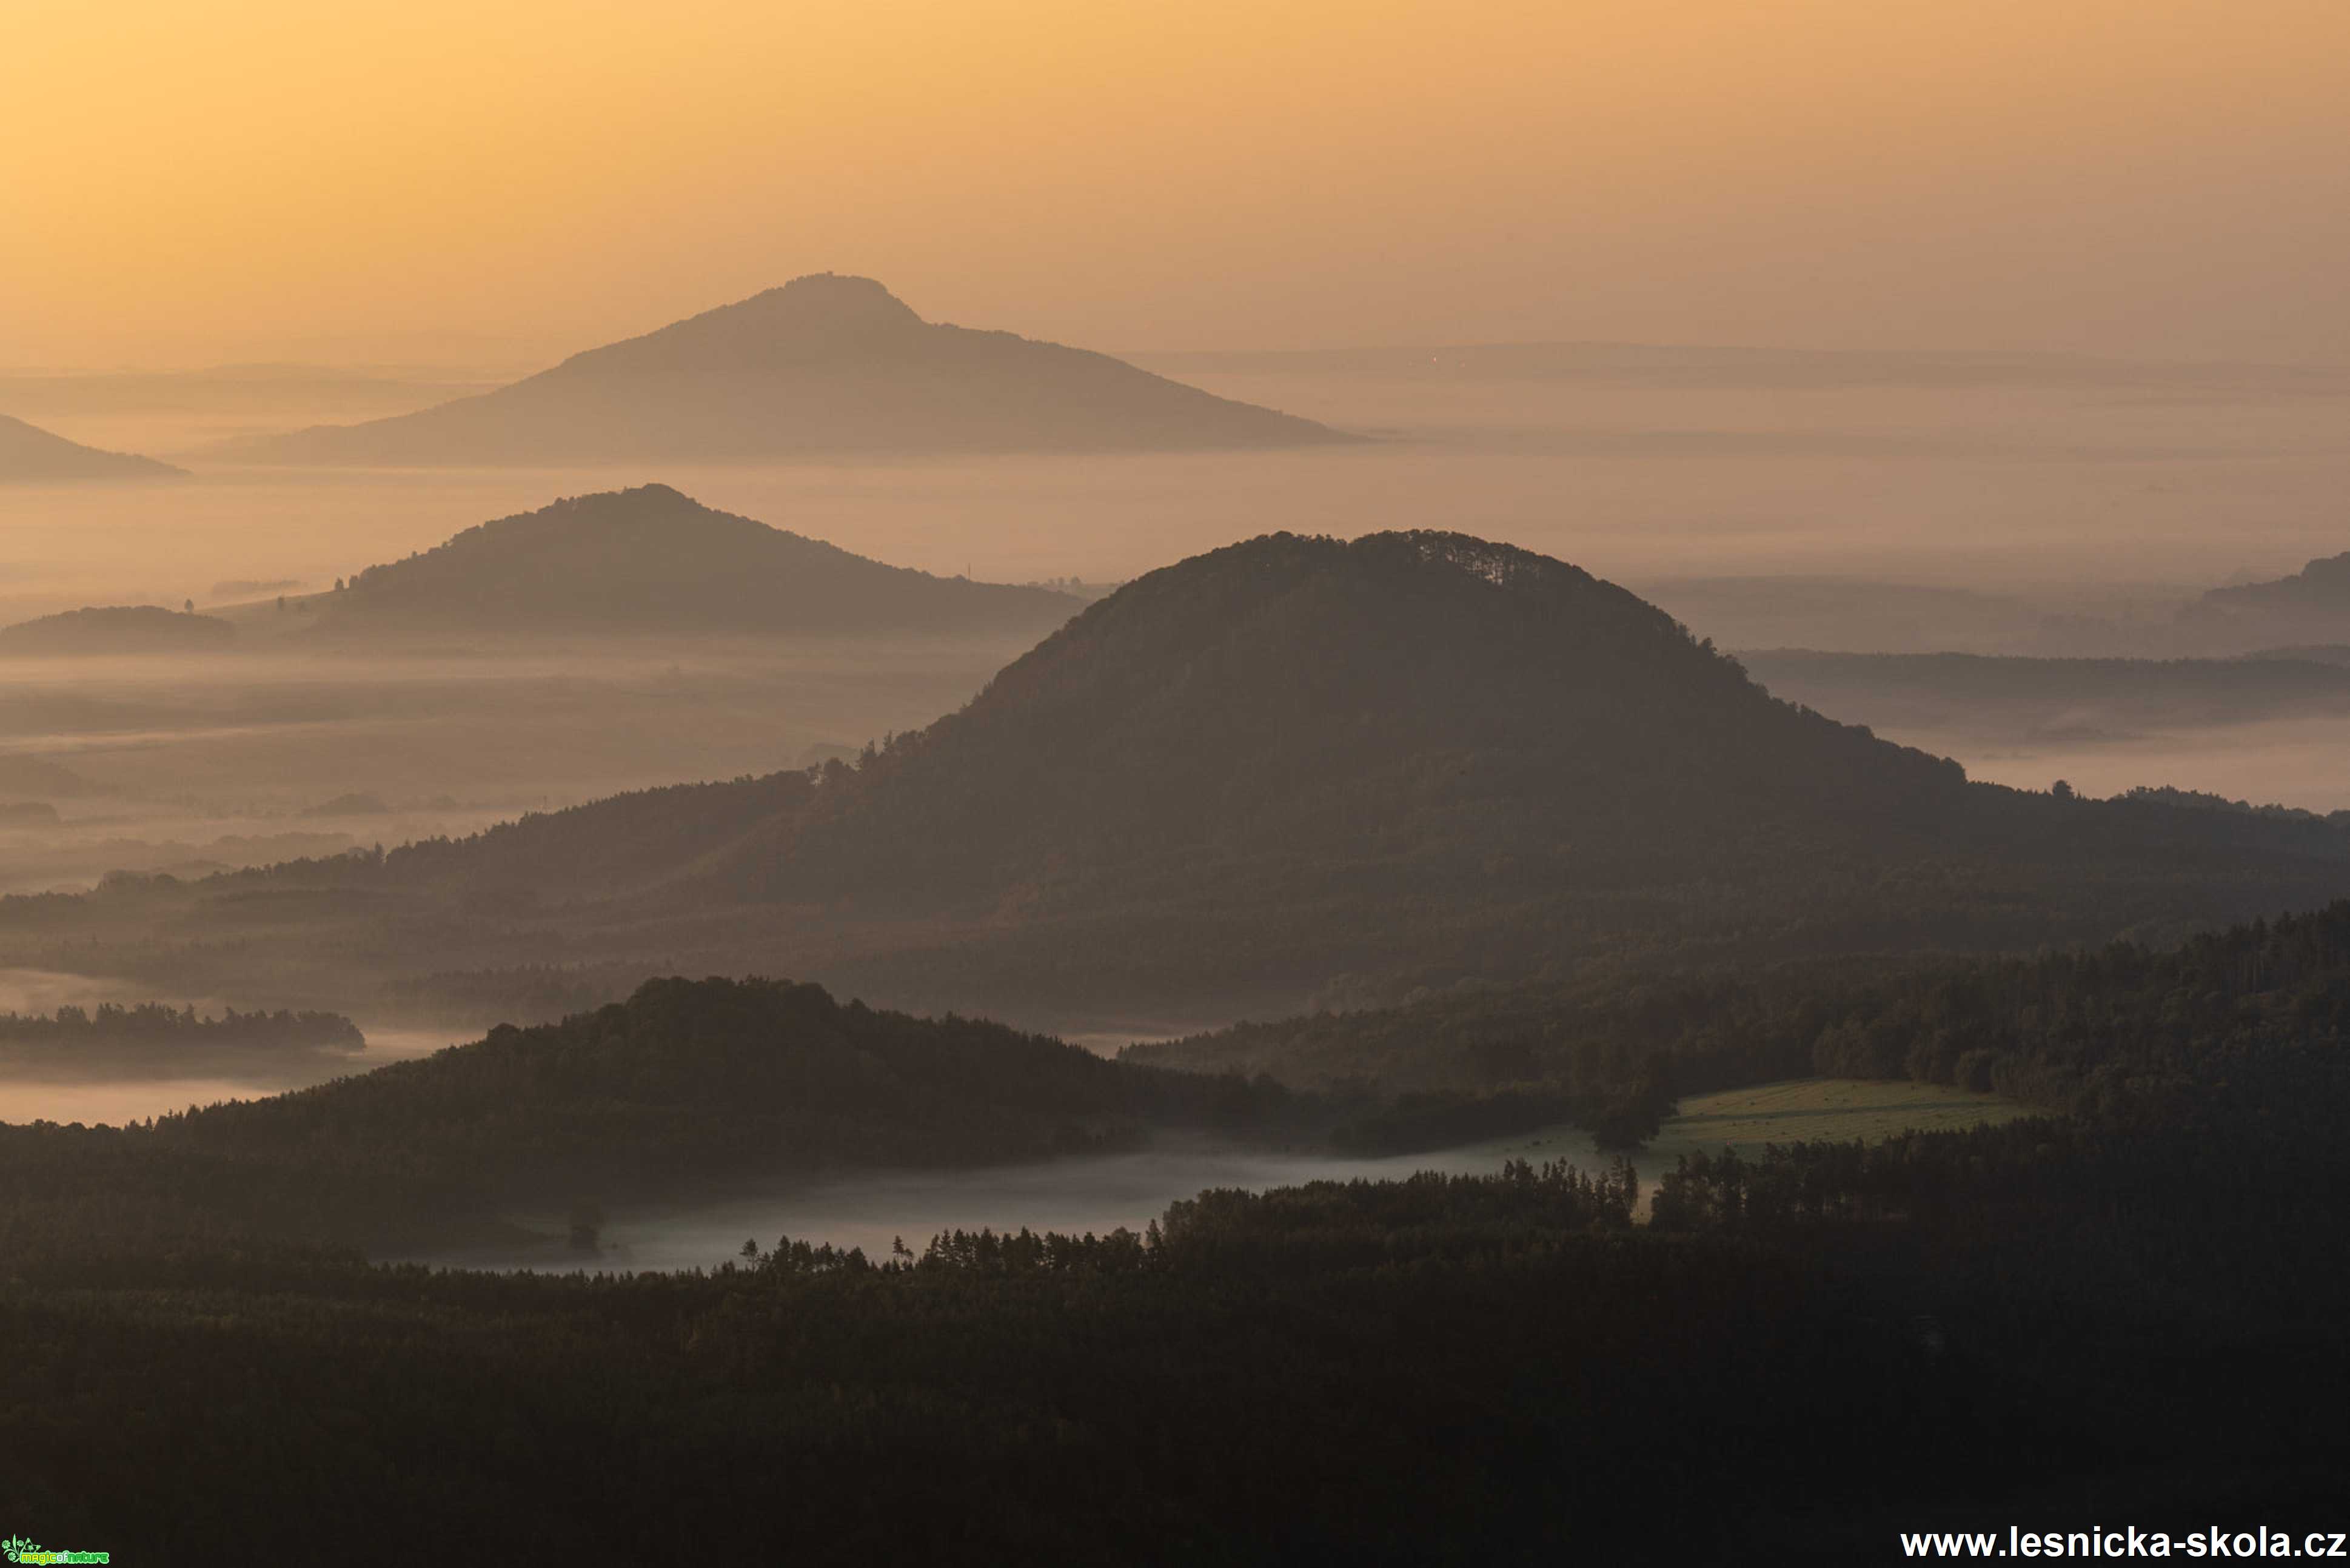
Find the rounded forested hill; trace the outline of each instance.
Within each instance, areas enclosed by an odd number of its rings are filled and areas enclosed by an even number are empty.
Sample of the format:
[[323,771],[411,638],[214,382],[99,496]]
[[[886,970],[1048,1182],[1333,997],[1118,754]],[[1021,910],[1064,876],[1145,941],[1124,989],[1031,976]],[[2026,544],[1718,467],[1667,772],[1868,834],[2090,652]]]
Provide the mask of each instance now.
[[344,590],[318,597],[320,634],[407,628],[574,632],[662,630],[731,633],[1043,633],[1075,613],[1080,602],[1052,590],[941,577],[864,558],[828,544],[702,505],[667,485],[649,486],[565,499],[536,511],[478,524],[431,550],[359,572]]
[[975,923],[941,947],[852,963],[832,972],[907,994],[1003,1007],[1041,988],[1180,1000],[1210,992],[1276,997],[1308,976],[1522,974],[1605,952],[1733,956],[2022,944],[2177,931],[2336,896],[2350,872],[2350,842],[2323,824],[2267,824],[2143,801],[2095,802],[1969,783],[1959,766],[1773,697],[1737,664],[1632,594],[1556,560],[1457,534],[1409,531],[1352,541],[1272,535],[1153,572],[1093,607],[998,676],[967,708],[819,784],[803,808],[743,838],[702,885],[715,895],[866,911],[882,920],[955,910]]
[[681,1179],[847,1167],[925,1167],[1035,1158],[1097,1147],[1153,1122],[1235,1116],[1255,1102],[1228,1084],[1114,1062],[1051,1038],[967,1018],[923,1019],[838,1000],[813,983],[671,977],[645,982],[627,1000],[531,1029],[501,1024],[482,1040],[315,1087],[161,1118],[153,1134],[161,1144],[305,1168],[450,1181],[484,1192],[597,1174],[637,1190]]
[[264,462],[439,465],[632,461],[734,462],[850,453],[1177,451],[1305,446],[1353,440],[1311,421],[1218,397],[1099,353],[993,331],[926,321],[874,279],[819,273],[640,336],[595,348],[511,386],[402,416],[237,443],[238,452]]
[[761,875],[776,892],[862,882],[970,889],[1163,862],[1170,870],[1204,870],[1197,856],[1334,856],[1354,868],[1329,888],[1336,895],[1367,865],[1415,879],[1511,879],[1534,862],[1605,877],[1681,860],[1694,835],[1732,854],[1763,823],[1894,825],[1930,820],[1967,793],[1960,768],[1772,699],[1735,664],[1633,594],[1549,557],[1452,533],[1377,534],[1353,542],[1277,534],[1156,571],[1099,603],[1000,674],[967,709],[895,745],[845,789],[826,793]]
[[225,619],[150,606],[86,607],[0,628],[0,657],[63,654],[118,654],[224,650],[235,645],[235,627]]

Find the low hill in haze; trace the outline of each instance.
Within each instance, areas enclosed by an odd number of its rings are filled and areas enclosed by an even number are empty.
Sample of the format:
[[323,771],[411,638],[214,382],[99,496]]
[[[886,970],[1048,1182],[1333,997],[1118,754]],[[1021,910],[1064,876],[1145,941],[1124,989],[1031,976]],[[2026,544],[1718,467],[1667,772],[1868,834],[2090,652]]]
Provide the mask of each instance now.
[[826,274],[811,275],[637,337],[585,352],[522,382],[410,414],[238,444],[239,453],[263,462],[441,465],[662,461],[739,462],[847,453],[1170,451],[1310,445],[1348,439],[1312,421],[1216,397],[1100,354],[996,332],[926,322],[874,280]]
[[2311,561],[2299,572],[2281,578],[2211,589],[2185,608],[2180,617],[2181,630],[2201,642],[2247,651],[2300,643],[2326,644],[2350,640],[2350,552]]
[[0,657],[66,654],[119,654],[224,650],[235,644],[235,628],[231,622],[213,617],[174,611],[154,606],[85,607],[0,628]]
[[489,631],[798,633],[825,634],[1024,631],[1040,635],[1078,610],[1079,601],[1051,590],[939,577],[864,558],[827,544],[706,507],[665,485],[564,499],[536,511],[478,524],[429,551],[359,572],[344,589],[309,600],[318,635],[404,628],[464,628]]
[[0,483],[50,483],[91,480],[132,480],[182,477],[184,471],[146,457],[109,452],[84,446],[9,416],[0,415]]

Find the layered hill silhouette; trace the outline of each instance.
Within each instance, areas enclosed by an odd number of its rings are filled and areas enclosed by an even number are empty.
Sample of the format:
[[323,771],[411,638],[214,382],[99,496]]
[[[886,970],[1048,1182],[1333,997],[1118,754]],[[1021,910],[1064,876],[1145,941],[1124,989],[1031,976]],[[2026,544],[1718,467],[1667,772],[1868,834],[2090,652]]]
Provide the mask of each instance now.
[[538,911],[600,958],[658,940],[718,967],[794,966],[924,1005],[1035,1006],[1041,997],[1226,1002],[1548,972],[1600,956],[1762,958],[1802,952],[2009,946],[2134,932],[2148,936],[2325,898],[2350,878],[2350,840],[2325,822],[2282,822],[2144,799],[2100,803],[1968,783],[1960,767],[1773,698],[1733,662],[1631,594],[1555,560],[1455,534],[1399,533],[1343,541],[1274,535],[1154,572],[1096,604],[1000,674],[967,708],[849,766],[629,795],[390,856],[366,897]]
[[120,480],[153,480],[184,476],[184,470],[142,456],[113,452],[81,445],[15,418],[0,414],[0,483]]
[[827,544],[702,505],[666,485],[566,498],[536,511],[478,524],[429,551],[360,571],[341,591],[316,597],[314,636],[346,637],[401,629],[502,631],[887,634],[1045,631],[1078,610],[1079,600],[1047,589],[944,578],[859,556]]
[[234,645],[236,629],[233,623],[218,618],[175,611],[154,606],[83,607],[0,628],[0,656],[132,654],[223,650]]
[[237,446],[239,454],[266,462],[400,465],[479,465],[668,461],[724,462],[858,453],[1163,451],[1310,445],[1348,439],[1309,421],[1222,399],[1099,354],[1003,333],[927,322],[870,278],[814,275],[639,337],[584,352],[546,371],[489,393],[355,426],[317,428]]
[[2350,641],[2350,552],[2311,561],[2299,572],[2276,579],[2210,589],[2188,607],[2179,618],[2182,629],[2201,643],[2247,649]]
[[34,799],[46,800],[79,798],[101,793],[100,786],[88,778],[62,764],[37,756],[0,754],[0,803]]

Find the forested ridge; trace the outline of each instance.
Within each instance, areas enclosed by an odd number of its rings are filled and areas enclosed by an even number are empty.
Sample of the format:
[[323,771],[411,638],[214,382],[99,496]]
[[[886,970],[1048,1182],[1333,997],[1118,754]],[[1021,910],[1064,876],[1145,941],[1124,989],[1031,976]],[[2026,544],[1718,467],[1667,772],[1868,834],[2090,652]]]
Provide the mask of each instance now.
[[1596,969],[1725,968],[1830,955],[2023,950],[2126,937],[2165,945],[2199,929],[2339,897],[2350,874],[2350,828],[2152,794],[2102,801],[1968,783],[1958,767],[1771,697],[1737,665],[1632,595],[1558,561],[1459,535],[1419,532],[1338,540],[1272,535],[1153,572],[1094,604],[1006,669],[963,711],[819,769],[621,795],[473,836],[170,886],[157,880],[74,909],[0,899],[0,958],[47,963],[99,933],[149,982],[177,987],[242,971],[266,943],[274,987],[293,977],[322,999],[365,988],[432,1005],[422,977],[463,972],[473,998],[504,968],[532,994],[555,967],[639,979],[655,972],[807,972],[891,1005],[1055,1016],[1115,1008],[1181,1015],[1392,1002],[1424,987],[1569,981]]
[[[2017,958],[1814,963],[1732,975],[1614,974],[1578,983],[1438,997],[1407,1008],[1296,1018],[1126,1049],[1125,1060],[1197,1070],[1269,1075],[1300,1088],[1400,1091],[1431,1128],[1503,1130],[1613,1106],[1629,1133],[1652,1125],[1675,1096],[1801,1075],[1901,1078],[2002,1094],[2054,1113],[2173,1119],[2242,1074],[2305,1078],[2320,1105],[2350,1092],[2350,901],[2198,936],[2167,950],[2127,942]],[[1396,1124],[1388,1141],[1411,1136]]]

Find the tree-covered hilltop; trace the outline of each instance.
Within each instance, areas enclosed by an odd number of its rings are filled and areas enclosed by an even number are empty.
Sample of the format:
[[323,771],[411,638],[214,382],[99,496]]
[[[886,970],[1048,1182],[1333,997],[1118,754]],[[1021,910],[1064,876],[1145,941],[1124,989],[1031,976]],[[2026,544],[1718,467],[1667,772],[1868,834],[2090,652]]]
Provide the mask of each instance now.
[[885,636],[1008,633],[1041,636],[1076,611],[1079,600],[1048,589],[943,577],[862,557],[831,545],[702,505],[665,484],[563,499],[533,512],[479,524],[429,550],[359,571],[341,590],[308,601],[317,614],[303,634],[319,639],[457,628],[511,636],[549,632]]
[[225,1007],[218,1017],[200,1016],[192,1005],[178,1010],[150,1002],[128,1006],[105,1002],[91,1009],[65,1004],[50,1014],[0,1013],[0,1075],[88,1078],[121,1075],[193,1076],[231,1070],[347,1063],[364,1049],[365,1038],[350,1019],[336,1013],[286,1011],[243,1012]]
[[1120,1064],[1051,1038],[955,1016],[931,1021],[837,1001],[820,987],[783,981],[671,979],[645,983],[627,1001],[528,1030],[502,1025],[481,1041],[285,1095],[195,1107],[125,1127],[0,1127],[0,1161],[18,1224],[55,1230],[58,1214],[81,1215],[78,1247],[109,1246],[107,1215],[124,1219],[134,1237],[173,1226],[207,1235],[408,1243],[479,1230],[510,1203],[591,1204],[654,1198],[730,1179],[827,1170],[981,1165],[1122,1147],[1154,1127],[1211,1127],[1240,1136],[1285,1136],[1305,1109],[1276,1086]]

